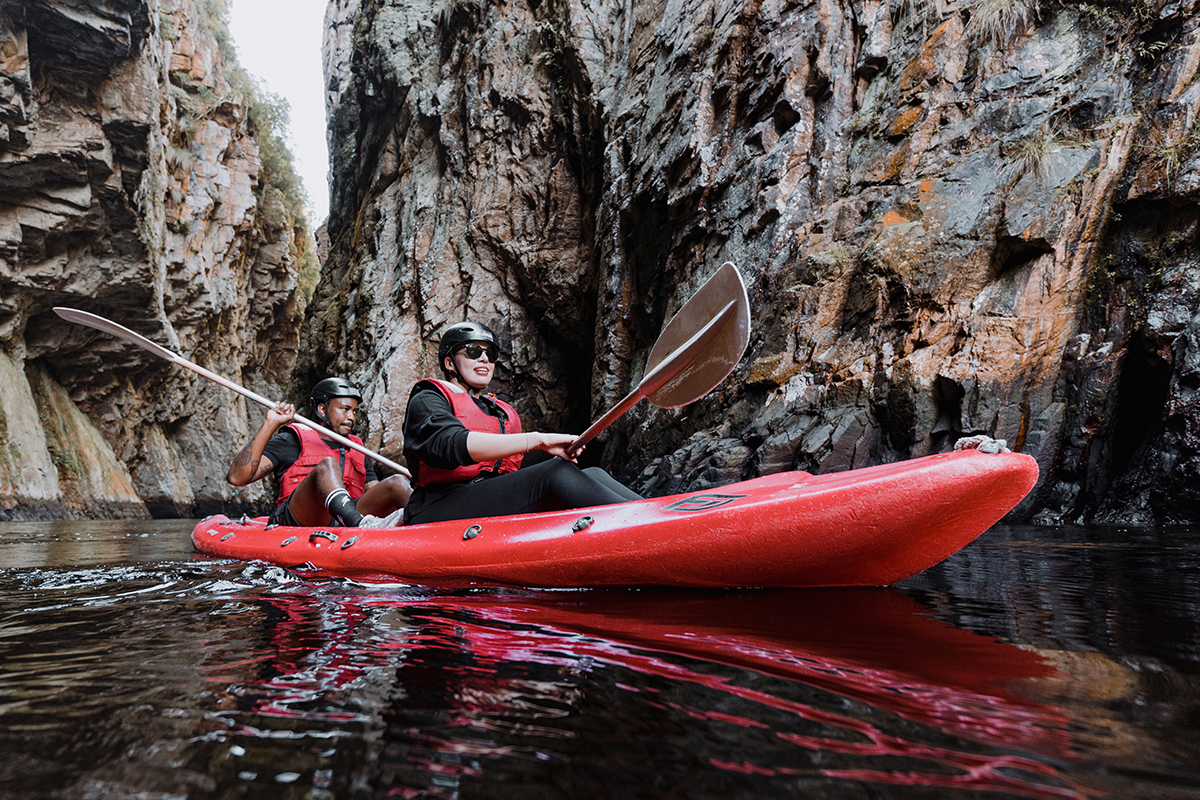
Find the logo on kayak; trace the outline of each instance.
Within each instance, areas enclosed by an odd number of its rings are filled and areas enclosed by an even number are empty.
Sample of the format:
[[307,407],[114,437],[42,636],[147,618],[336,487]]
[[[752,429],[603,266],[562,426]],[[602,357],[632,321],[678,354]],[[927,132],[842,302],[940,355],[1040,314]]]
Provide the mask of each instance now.
[[705,493],[684,498],[665,506],[663,510],[670,511],[693,512],[708,511],[728,504],[747,495],[733,495],[727,494]]

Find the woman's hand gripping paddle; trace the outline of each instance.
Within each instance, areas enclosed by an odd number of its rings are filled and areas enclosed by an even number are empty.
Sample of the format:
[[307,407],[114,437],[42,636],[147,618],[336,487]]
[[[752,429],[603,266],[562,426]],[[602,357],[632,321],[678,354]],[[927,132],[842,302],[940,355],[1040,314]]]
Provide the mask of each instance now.
[[570,451],[577,454],[584,445],[645,397],[660,408],[674,408],[689,404],[705,396],[727,377],[741,359],[749,340],[750,320],[747,294],[739,273],[731,262],[726,262],[680,309],[663,330],[650,353],[643,378],[635,389],[594,423],[570,445]]
[[[202,367],[134,332],[105,318],[84,311],[56,306],[53,311],[63,319],[99,330],[136,345],[163,359],[179,365],[246,397],[267,408],[275,408],[277,403]],[[400,465],[351,440],[297,414],[294,420],[332,440],[366,455],[378,462],[407,477],[411,477],[411,473]]]

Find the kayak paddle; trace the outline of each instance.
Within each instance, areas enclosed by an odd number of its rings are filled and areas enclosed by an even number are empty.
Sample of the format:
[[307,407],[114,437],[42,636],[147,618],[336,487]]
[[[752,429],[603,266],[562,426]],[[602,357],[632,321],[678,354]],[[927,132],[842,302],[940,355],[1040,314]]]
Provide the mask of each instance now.
[[[163,359],[181,366],[246,397],[269,409],[275,408],[277,403],[202,367],[134,332],[112,321],[84,311],[62,307],[54,307],[54,312],[63,319],[99,330],[136,345]],[[345,446],[360,452],[406,477],[412,477],[407,469],[379,454],[296,413],[295,421]]]
[[702,398],[726,378],[741,359],[749,340],[750,320],[748,298],[740,274],[731,262],[726,262],[679,310],[663,330],[650,352],[643,377],[636,388],[595,422],[569,446],[569,452],[576,453],[588,442],[645,397],[661,409],[681,407]]

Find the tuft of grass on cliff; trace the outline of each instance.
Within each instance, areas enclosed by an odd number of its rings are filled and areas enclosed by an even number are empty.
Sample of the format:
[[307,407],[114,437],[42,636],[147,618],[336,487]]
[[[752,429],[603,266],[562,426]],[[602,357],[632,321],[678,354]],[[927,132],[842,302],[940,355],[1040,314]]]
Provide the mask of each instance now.
[[242,94],[259,149],[261,167],[259,184],[256,190],[260,209],[269,223],[280,227],[290,221],[271,218],[271,209],[275,207],[274,199],[285,209],[295,230],[293,253],[298,274],[298,288],[305,301],[311,298],[320,272],[314,234],[308,220],[308,195],[295,168],[294,157],[287,143],[290,123],[290,107],[286,99],[265,89],[258,81],[239,65],[236,50],[228,25],[229,0],[196,0],[199,21],[215,38],[226,63],[229,83]]

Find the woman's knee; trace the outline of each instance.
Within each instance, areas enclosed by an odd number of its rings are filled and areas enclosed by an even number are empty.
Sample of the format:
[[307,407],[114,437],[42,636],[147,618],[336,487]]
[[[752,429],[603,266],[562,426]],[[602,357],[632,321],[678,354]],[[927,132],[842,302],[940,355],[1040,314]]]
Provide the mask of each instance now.
[[574,463],[558,458],[551,458],[537,466],[542,478],[549,487],[556,488],[565,488],[577,486],[583,477],[583,471]]
[[551,458],[544,461],[539,467],[553,474],[575,474],[581,472],[580,468],[575,464],[569,461],[559,458]]
[[620,496],[623,500],[630,501],[643,499],[639,494],[618,481],[603,469],[598,467],[584,468],[583,473],[593,480]]

